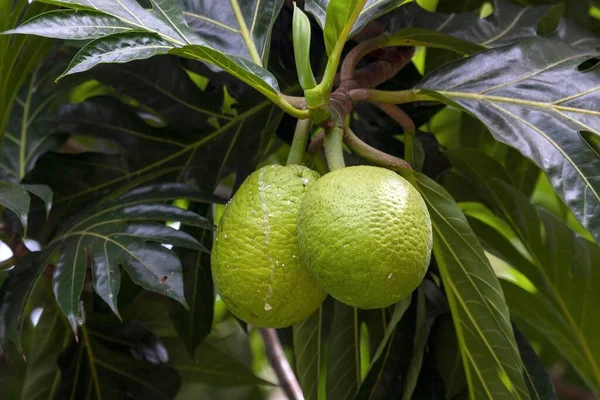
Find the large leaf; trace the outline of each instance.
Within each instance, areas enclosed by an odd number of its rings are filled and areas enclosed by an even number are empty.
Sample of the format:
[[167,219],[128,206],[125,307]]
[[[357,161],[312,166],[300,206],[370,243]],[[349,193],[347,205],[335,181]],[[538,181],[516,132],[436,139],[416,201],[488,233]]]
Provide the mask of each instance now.
[[599,362],[600,349],[594,333],[597,329],[594,323],[600,317],[596,308],[586,306],[598,301],[592,286],[597,277],[593,266],[600,255],[600,247],[576,235],[563,223],[545,211],[536,209],[524,195],[510,185],[502,166],[483,154],[471,151],[453,151],[451,158],[456,169],[465,177],[475,183],[483,195],[487,198],[498,215],[505,220],[507,227],[492,219],[479,216],[473,221],[478,235],[484,238],[487,248],[526,275],[533,286],[521,287],[510,284],[503,285],[512,314],[519,322],[523,322],[543,335],[565,356],[594,391],[598,392],[600,387]]
[[329,335],[329,343],[327,357],[327,374],[326,389],[327,397],[343,400],[352,398],[360,386],[361,381],[360,368],[360,325],[358,317],[358,309],[346,305],[336,300],[333,307],[333,317],[331,323],[331,329]]
[[[196,133],[176,131],[165,128],[153,128],[144,123],[132,110],[115,100],[102,98],[94,98],[81,104],[68,106],[61,115],[63,122],[62,129],[71,133],[106,138],[112,138],[118,142],[128,160],[128,165],[120,176],[107,179],[102,182],[82,185],[79,179],[69,179],[71,186],[66,186],[63,176],[59,181],[54,177],[50,176],[44,179],[54,191],[55,186],[65,188],[59,192],[55,190],[56,198],[55,205],[61,205],[85,198],[98,192],[127,182],[135,178],[140,178],[137,182],[194,179],[200,188],[211,192],[223,177],[235,171],[238,181],[242,180],[253,170],[268,146],[283,114],[270,101],[264,101],[255,105],[216,128],[206,129]],[[78,170],[73,171],[73,178],[79,178]],[[247,157],[250,151],[256,157]]]
[[40,156],[50,151],[58,150],[66,138],[55,131],[55,123],[50,119],[54,116],[57,100],[70,85],[55,85],[53,79],[63,65],[61,57],[56,53],[52,60],[48,59],[38,65],[31,73],[15,97],[15,101],[4,134],[0,156],[0,176],[17,183],[22,181],[28,172],[32,170]]
[[52,203],[52,192],[46,185],[21,185],[8,182],[0,182],[0,205],[12,211],[19,219],[24,228],[25,234],[27,231],[27,224],[30,205],[30,192],[42,199],[46,206],[47,213],[49,213]]
[[[524,40],[539,37],[538,27],[552,8],[548,6],[533,6],[524,8],[506,0],[495,0],[492,14],[485,18],[481,18],[477,11],[447,14],[426,11],[415,2],[406,5],[397,9],[385,17],[386,31],[391,33],[401,29],[415,27],[446,34],[481,46],[490,48],[502,46]],[[592,34],[574,26],[566,20],[561,20],[552,35],[556,38],[574,46],[581,46],[591,50],[600,43],[600,39]]]
[[[2,100],[0,104],[0,143],[3,142],[6,127],[10,118],[15,99],[30,72],[37,67],[39,62],[49,49],[49,41],[43,38],[25,37],[16,38],[0,35],[0,57],[3,61],[0,65],[0,88],[2,88]],[[36,3],[32,5],[28,2],[23,0],[13,1],[4,0],[0,5],[0,13],[2,17],[0,21],[0,32],[12,29],[24,20],[30,18],[50,7]]]
[[395,304],[390,321],[386,328],[385,335],[373,357],[369,370],[354,399],[359,400],[370,400],[394,398],[401,398],[406,382],[406,377],[410,366],[413,349],[413,342],[415,338],[416,316],[416,306],[410,307],[412,296],[409,297]]
[[184,382],[202,382],[218,387],[231,387],[262,384],[270,384],[270,383],[257,377],[250,368],[240,361],[207,341],[203,342],[197,349],[193,358],[189,356],[185,349],[178,346],[176,342],[170,341],[166,341],[167,345],[171,352],[171,360],[172,364],[179,372]]
[[79,306],[79,300],[87,269],[91,268],[96,293],[118,314],[117,300],[120,284],[120,265],[125,269],[133,281],[146,289],[164,294],[186,305],[183,288],[182,267],[179,258],[161,244],[170,244],[185,248],[202,249],[202,245],[189,235],[159,223],[169,221],[180,221],[184,224],[210,228],[210,223],[200,215],[163,203],[169,200],[180,198],[189,198],[206,202],[205,194],[183,184],[162,184],[138,188],[111,201],[101,203],[89,208],[63,226],[49,245],[50,252],[60,248],[60,255],[54,270],[54,291],[58,304],[76,331]]
[[[442,67],[419,84],[418,88],[454,104],[459,104],[484,122],[497,140],[515,148],[533,161],[547,174],[554,189],[571,209],[576,217],[596,239],[600,241],[600,220],[596,217],[600,211],[600,177],[596,172],[600,166],[598,154],[579,136],[578,131],[588,131],[600,136],[600,114],[594,106],[600,94],[600,69],[578,71],[579,66],[595,54],[554,40],[538,39],[480,53],[463,60],[455,61]],[[570,83],[566,85],[556,84],[557,80]]]
[[[227,7],[237,22],[237,29],[230,29],[218,20],[229,17],[216,7],[208,7],[208,15],[189,13],[188,17],[198,18],[208,25],[199,30],[202,38],[188,26],[181,8],[176,0],[151,0],[152,10],[146,10],[135,0],[98,0],[90,2],[81,0],[45,0],[45,2],[69,8],[75,11],[53,11],[34,18],[9,33],[28,34],[77,40],[95,39],[81,49],[63,75],[86,71],[100,63],[122,63],[146,58],[171,51],[176,54],[204,61],[232,74],[273,99],[278,98],[277,80],[262,66],[262,57],[266,57],[267,39],[275,17],[282,4],[281,0],[248,6],[241,8],[237,1],[231,2]],[[223,45],[230,37],[234,40],[242,36],[245,46],[238,45],[224,49]],[[226,35],[213,33],[216,27],[226,30]],[[262,47],[259,54],[256,39]],[[213,34],[204,36],[207,31]]]
[[[329,53],[337,41],[337,37],[336,33],[340,32],[345,20],[349,17],[350,9],[356,5],[357,1],[307,0],[305,4],[306,11],[310,12],[316,19],[319,24],[325,31],[327,50]],[[350,32],[350,37],[361,31],[369,22],[401,5],[404,1],[392,0],[367,0]],[[331,22],[327,23],[327,13],[329,5],[335,3],[329,15]],[[345,11],[343,14],[339,14],[340,10]],[[329,38],[326,32],[330,31]]]
[[75,398],[88,398],[90,395],[98,399],[126,398],[131,395],[135,398],[170,399],[177,393],[181,380],[176,370],[166,365],[169,356],[164,344],[153,334],[139,324],[131,323],[121,324],[113,319],[99,318],[92,318],[82,328],[82,339],[78,343],[73,340],[69,347],[61,356],[59,360],[61,367],[61,379],[57,389],[55,399]]
[[[184,293],[189,310],[174,302],[169,313],[180,338],[184,341],[190,355],[194,355],[197,347],[210,333],[213,325],[214,303],[215,298],[214,287],[210,267],[210,255],[208,251],[199,251],[182,248],[177,248],[176,251],[182,262],[183,270]],[[196,227],[182,227],[183,230],[199,240],[198,241],[206,246],[206,250],[210,249],[212,242],[212,230],[200,229]],[[191,210],[204,214],[199,207],[195,207]]]
[[214,1],[204,1],[180,0],[186,21],[200,36],[216,50],[226,54],[235,55],[252,61],[259,65],[267,66],[273,26],[283,4],[283,0],[242,1],[236,0],[228,2]]
[[418,188],[424,197],[431,215],[434,233],[434,252],[446,291],[456,329],[464,366],[469,386],[469,393],[472,398],[486,397],[501,398],[527,397],[528,392],[523,377],[523,367],[510,323],[508,308],[498,280],[465,217],[454,201],[442,187],[423,175],[417,174]]
[[304,321],[293,326],[293,340],[294,352],[296,363],[296,374],[306,400],[318,400],[319,396],[319,385],[323,371],[322,370],[322,342],[324,322],[323,319],[323,305],[317,311]]
[[49,256],[41,252],[34,252],[28,254],[21,258],[5,279],[0,289],[0,343],[10,340],[22,351],[22,342],[21,337],[25,324],[25,310],[33,291],[34,287],[45,267],[50,261]]
[[67,322],[57,308],[52,304],[46,304],[44,308],[37,309],[42,313],[36,325],[28,334],[26,338],[31,344],[26,351],[27,365],[23,382],[21,395],[22,399],[42,400],[54,398],[60,377],[59,367],[57,361],[58,357],[68,344],[71,339]]

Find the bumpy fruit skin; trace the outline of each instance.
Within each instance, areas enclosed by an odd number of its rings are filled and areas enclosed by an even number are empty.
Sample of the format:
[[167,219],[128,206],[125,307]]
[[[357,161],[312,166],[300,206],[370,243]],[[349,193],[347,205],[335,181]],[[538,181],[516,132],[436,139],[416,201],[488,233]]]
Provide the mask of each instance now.
[[326,296],[324,290],[320,288],[301,260],[297,239],[297,214],[301,199],[309,187],[319,178],[319,174],[305,167],[297,165],[286,166],[270,165],[257,170],[246,179],[227,206],[219,222],[215,237],[211,256],[213,277],[217,291],[232,313],[241,319],[258,327],[282,328],[303,321],[318,308]]
[[340,169],[327,174],[309,188],[302,201],[298,216],[299,245],[304,262],[322,287],[337,300],[352,306],[365,309],[386,307],[410,295],[423,280],[430,261],[432,245],[432,229],[430,217],[422,197],[406,180],[390,170],[369,166],[358,166]]

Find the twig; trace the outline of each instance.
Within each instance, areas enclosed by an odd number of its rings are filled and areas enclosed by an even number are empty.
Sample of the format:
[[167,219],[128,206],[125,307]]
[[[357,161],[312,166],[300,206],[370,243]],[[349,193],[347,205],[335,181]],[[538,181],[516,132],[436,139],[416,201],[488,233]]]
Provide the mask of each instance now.
[[280,385],[286,394],[289,400],[304,400],[303,394],[296,377],[285,355],[277,334],[276,329],[259,329],[264,342],[266,351],[267,357],[279,380]]

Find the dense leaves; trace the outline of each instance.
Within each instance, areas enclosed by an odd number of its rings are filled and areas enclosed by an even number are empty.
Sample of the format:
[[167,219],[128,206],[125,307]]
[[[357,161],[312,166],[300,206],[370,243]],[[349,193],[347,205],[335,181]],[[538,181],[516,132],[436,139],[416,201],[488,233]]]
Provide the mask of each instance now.
[[[452,2],[241,0],[43,0],[30,6],[25,0],[0,0],[0,55],[0,119],[0,238],[18,252],[0,265],[0,384],[3,398],[263,399],[278,396],[274,383],[284,381],[268,366],[258,329],[234,319],[214,289],[210,264],[212,233],[225,201],[258,165],[285,162],[292,135],[295,117],[310,117],[316,110],[305,110],[300,88],[314,87],[333,53],[344,57],[355,44],[385,34],[384,47],[421,46],[412,62],[377,89],[405,92],[389,94],[386,101],[417,99],[390,118],[373,103],[353,101],[347,119],[360,139],[396,157],[408,157],[404,142],[419,156],[413,166],[422,173],[401,172],[420,190],[432,215],[435,251],[425,281],[411,296],[387,309],[357,310],[330,298],[308,320],[277,332],[305,399],[563,398],[563,388],[600,395],[600,364],[595,265],[600,262],[599,185],[598,45],[587,2],[562,6],[553,1],[464,0]],[[375,68],[392,66],[396,49],[369,49],[356,68],[384,60]],[[326,173],[316,125],[314,139],[303,159],[307,165]],[[382,163],[371,151],[345,153],[347,164]],[[323,98],[325,115],[348,98]],[[422,129],[411,142],[411,120]],[[436,13],[421,8],[438,3]]]

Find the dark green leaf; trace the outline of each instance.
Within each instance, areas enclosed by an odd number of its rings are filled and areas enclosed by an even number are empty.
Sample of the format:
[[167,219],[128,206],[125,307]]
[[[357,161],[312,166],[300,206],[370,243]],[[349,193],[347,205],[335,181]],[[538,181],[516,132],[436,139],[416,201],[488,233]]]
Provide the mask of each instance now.
[[75,56],[67,69],[60,77],[86,71],[101,63],[125,63],[134,60],[146,59],[156,55],[168,53],[172,48],[171,44],[159,35],[150,33],[126,32],[128,33],[119,33],[96,39],[92,41],[81,49]]
[[[158,54],[164,54],[170,51],[174,54],[204,61],[228,72],[252,86],[273,100],[279,99],[277,81],[263,66],[263,59],[267,59],[270,31],[282,4],[283,0],[269,1],[243,7],[235,0],[224,8],[208,6],[204,14],[206,3],[187,8],[195,9],[200,13],[188,12],[185,17],[178,2],[174,0],[151,0],[152,10],[145,10],[136,0],[124,0],[116,3],[109,0],[84,1],[80,0],[43,0],[47,2],[83,12],[83,16],[78,13],[48,13],[19,28],[11,33],[29,33],[50,37],[59,37],[69,39],[83,39],[96,38],[79,51],[62,76],[88,70],[100,63],[121,63],[148,58]],[[200,21],[194,26],[203,36],[199,36],[187,25],[186,18]],[[233,28],[218,21],[224,18],[229,22],[232,16],[237,23]],[[233,43],[224,52],[223,45],[231,38]],[[227,31],[224,36],[215,35],[214,29]],[[57,24],[62,25],[61,29],[55,29]]]
[[445,384],[445,398],[448,399],[456,398],[460,393],[468,391],[464,367],[456,331],[454,327],[451,314],[447,313],[436,320],[434,327],[432,329],[431,337],[429,345],[436,368]]
[[170,349],[172,358],[172,364],[179,372],[184,382],[204,382],[219,387],[230,387],[261,384],[270,384],[254,375],[250,368],[228,354],[222,351],[206,341],[197,348],[194,359],[189,356],[184,348],[178,348],[176,343],[167,340],[168,348]]
[[201,196],[197,190],[182,184],[163,184],[139,188],[110,201],[94,205],[61,227],[50,245],[50,249],[61,248],[61,254],[54,270],[54,291],[58,304],[69,320],[75,331],[79,310],[79,300],[87,269],[91,268],[96,293],[118,314],[117,299],[120,283],[119,265],[126,270],[134,282],[148,290],[159,292],[171,297],[185,305],[181,262],[173,252],[161,245],[167,244],[196,249],[203,249],[202,245],[189,235],[159,223],[167,221],[180,221],[185,224],[203,227],[211,227],[207,220],[194,213],[163,203],[172,199]]
[[53,75],[57,73],[63,65],[62,60],[58,57],[58,63],[56,59],[39,64],[28,77],[19,91],[16,97],[4,135],[0,163],[0,174],[15,182],[21,182],[34,167],[40,156],[48,152],[58,150],[65,140],[65,135],[58,134],[55,130],[55,125],[50,119],[54,114],[56,106],[56,101],[68,86],[56,86],[52,81]]
[[[539,39],[510,46],[486,51],[466,59],[453,62],[441,68],[419,85],[419,89],[434,92],[448,101],[461,105],[484,122],[497,140],[515,148],[536,163],[548,176],[555,190],[571,209],[576,217],[596,239],[600,241],[600,220],[594,217],[600,212],[600,176],[596,173],[600,166],[600,160],[596,154],[576,132],[584,130],[600,134],[600,113],[593,107],[600,92],[600,69],[578,72],[578,66],[595,54],[552,40]],[[570,85],[556,85],[557,80],[569,81]],[[512,73],[504,73],[509,66]]]
[[[181,248],[177,248],[177,253],[182,262],[183,270],[184,293],[189,310],[176,303],[170,309],[170,316],[179,336],[185,344],[189,354],[193,356],[198,345],[208,336],[212,329],[213,321],[215,293],[210,267],[210,254],[206,251],[198,251]],[[205,230],[189,227],[182,227],[184,231],[196,238],[209,249],[212,242],[212,230]],[[193,209],[198,212],[201,210]]]
[[40,400],[53,399],[60,379],[60,373],[57,361],[59,354],[64,350],[71,338],[67,322],[53,304],[46,304],[41,311],[41,316],[37,324],[28,334],[26,340],[30,340],[30,347],[26,353],[27,363],[21,395],[22,399]]
[[385,336],[372,360],[370,368],[366,376],[354,398],[356,400],[369,400],[397,398],[401,398],[406,382],[406,376],[411,363],[416,323],[416,306],[411,307],[411,296],[395,304],[393,313],[386,330]]
[[8,339],[12,341],[21,351],[22,347],[21,337],[26,317],[24,313],[35,284],[46,266],[49,262],[51,255],[45,257],[43,253],[39,252],[34,252],[22,257],[10,272],[0,288],[0,343]]
[[529,342],[520,330],[513,323],[513,330],[525,368],[525,378],[531,399],[546,400],[559,400],[556,393],[549,374]]
[[[38,65],[40,61],[50,48],[50,44],[48,40],[41,38],[26,36],[14,37],[0,34],[0,57],[3,61],[0,65],[0,87],[2,87],[2,100],[0,104],[0,143],[5,143],[4,137],[8,122],[12,115],[11,111],[17,95],[24,85],[25,80]],[[0,3],[0,33],[14,28],[24,20],[28,19],[50,8],[48,6],[37,3],[31,4],[25,1],[13,1],[5,0]]]
[[[425,11],[415,1],[397,9],[384,18],[388,21],[386,31],[392,32],[409,27],[417,27],[443,33],[481,46],[490,48],[502,46],[524,40],[538,37],[537,27],[550,10],[549,6],[522,7],[505,0],[495,0],[493,14],[485,18],[480,18],[478,10],[461,13],[444,14]],[[562,21],[552,36],[575,46],[579,46],[592,49],[600,43],[600,39],[588,32],[584,32],[574,27],[566,21]]]
[[342,400],[353,398],[359,387],[361,382],[360,369],[360,326],[358,318],[358,309],[346,305],[336,300],[333,307],[333,315],[329,337],[329,341],[327,357],[327,371],[326,390],[327,398],[339,399]]
[[527,390],[522,374],[523,368],[509,320],[508,308],[498,280],[465,217],[454,201],[443,188],[427,177],[417,174],[418,187],[425,199],[431,215],[434,233],[434,252],[448,298],[455,325],[471,397],[476,398],[483,396],[498,398],[509,398],[526,396]]
[[82,327],[84,340],[77,343],[73,341],[70,346],[61,356],[59,362],[61,366],[61,380],[55,399],[72,398],[94,398],[119,399],[132,398],[172,399],[178,391],[180,384],[180,378],[175,369],[164,365],[169,356],[164,344],[150,332],[138,324],[130,323],[123,325],[113,319],[92,320],[89,327]]
[[24,23],[17,28],[4,32],[4,34],[25,34],[42,36],[60,39],[94,39],[109,35],[131,31],[132,27],[118,18],[99,12],[94,11],[72,10],[55,10],[37,15]]
[[564,223],[545,211],[534,208],[526,197],[508,185],[497,183],[495,187],[497,195],[505,204],[506,218],[512,224],[532,258],[531,262],[513,265],[533,283],[534,288],[521,288],[509,282],[503,285],[513,318],[520,324],[526,324],[546,337],[569,361],[592,390],[596,393],[600,392],[600,347],[596,338],[597,327],[594,322],[600,320],[599,311],[596,307],[586,306],[599,301],[597,291],[593,290],[594,283],[598,278],[598,273],[594,267],[600,259],[600,249],[598,245],[576,235]]
[[296,374],[306,400],[318,400],[319,394],[319,382],[324,371],[321,371],[322,350],[323,318],[323,305],[315,312],[309,318],[293,327],[293,340],[294,352],[296,363]]
[[20,185],[7,182],[0,182],[0,205],[12,211],[19,219],[26,230],[28,214],[30,206],[30,197],[26,190]]
[[255,63],[266,67],[269,55],[270,42],[273,26],[283,4],[284,0],[267,0],[252,2],[235,0],[230,2],[182,0],[180,2],[184,11],[185,18],[188,23],[211,47],[220,52],[251,60]]

